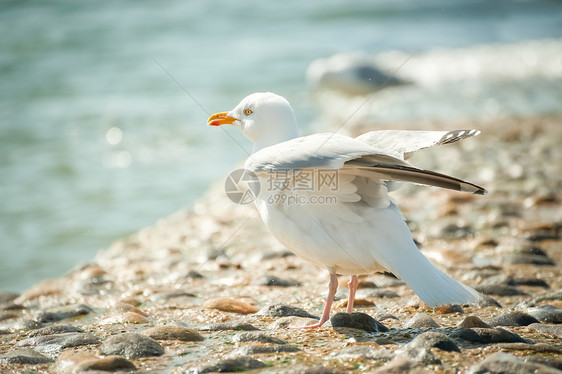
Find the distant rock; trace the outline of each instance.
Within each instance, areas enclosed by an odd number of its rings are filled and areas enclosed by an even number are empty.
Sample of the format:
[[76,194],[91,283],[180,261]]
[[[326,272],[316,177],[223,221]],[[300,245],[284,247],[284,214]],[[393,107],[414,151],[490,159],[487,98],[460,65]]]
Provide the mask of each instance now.
[[43,335],[50,335],[68,333],[72,333],[79,332],[77,333],[85,332],[81,328],[73,326],[67,325],[54,325],[35,330],[28,334],[32,337]]
[[259,310],[251,305],[237,300],[226,298],[213,298],[215,299],[210,299],[203,303],[201,307],[208,309],[216,309],[221,311],[234,313],[241,314],[250,314],[255,313]]
[[207,325],[200,328],[198,330],[215,331],[235,330],[250,331],[258,330],[260,329],[248,323],[233,321],[229,321],[231,322],[220,323]]
[[529,309],[525,310],[532,316],[541,322],[546,323],[558,324],[562,324],[562,308],[552,305],[544,304],[536,307],[527,308]]
[[291,278],[283,278],[271,275],[264,275],[254,280],[253,284],[262,286],[277,287],[296,287],[301,286],[301,282]]
[[388,363],[374,370],[371,374],[394,374],[398,373],[419,374],[429,374],[430,372],[424,369],[419,362],[410,359],[404,358],[396,358]]
[[260,310],[258,314],[260,315],[272,317],[282,317],[293,316],[318,319],[320,318],[309,313],[303,309],[283,304],[272,304],[274,305],[269,305]]
[[78,304],[76,305],[72,305],[66,306],[49,311],[44,311],[38,312],[35,316],[35,320],[42,323],[51,322],[57,322],[62,320],[85,315],[89,314],[92,310],[89,306],[82,304]]
[[244,332],[236,334],[232,339],[235,342],[252,342],[267,343],[282,344],[286,344],[287,342],[281,339],[269,336],[260,332],[255,332]]
[[261,373],[266,374],[344,374],[344,372],[342,371],[317,365],[313,366],[297,365],[293,365],[285,368],[276,368],[269,370],[262,371]]
[[475,286],[475,290],[484,294],[487,295],[508,296],[528,295],[517,287],[503,284],[490,284],[492,285],[487,285],[476,287]]
[[270,354],[275,353],[296,352],[301,350],[297,347],[286,345],[246,345],[239,348],[232,353],[232,356],[247,356],[257,354]]
[[464,329],[476,327],[481,328],[491,328],[491,326],[486,323],[479,318],[480,317],[472,316],[468,316],[457,326]]

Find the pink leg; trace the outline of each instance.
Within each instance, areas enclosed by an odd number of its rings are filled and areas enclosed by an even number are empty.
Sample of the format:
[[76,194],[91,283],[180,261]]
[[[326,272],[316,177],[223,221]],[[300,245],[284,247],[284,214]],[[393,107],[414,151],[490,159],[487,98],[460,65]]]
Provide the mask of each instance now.
[[329,320],[332,303],[337,290],[338,282],[336,274],[330,272],[329,291],[326,303],[324,309],[323,314],[319,322],[315,324],[307,326],[301,327],[294,327],[300,329],[310,329],[317,328],[323,325],[327,321]]
[[346,313],[352,313],[354,304],[355,296],[356,291],[358,286],[358,278],[356,275],[352,275],[354,276],[351,276],[349,283],[348,281],[349,294]]

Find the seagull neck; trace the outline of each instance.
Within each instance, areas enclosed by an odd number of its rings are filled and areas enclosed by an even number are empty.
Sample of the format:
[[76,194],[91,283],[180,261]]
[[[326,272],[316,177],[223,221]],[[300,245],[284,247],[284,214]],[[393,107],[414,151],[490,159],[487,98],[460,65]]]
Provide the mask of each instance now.
[[294,131],[289,131],[284,134],[278,134],[274,137],[268,137],[255,142],[252,153],[255,153],[264,148],[268,147],[299,137],[298,130],[295,129]]

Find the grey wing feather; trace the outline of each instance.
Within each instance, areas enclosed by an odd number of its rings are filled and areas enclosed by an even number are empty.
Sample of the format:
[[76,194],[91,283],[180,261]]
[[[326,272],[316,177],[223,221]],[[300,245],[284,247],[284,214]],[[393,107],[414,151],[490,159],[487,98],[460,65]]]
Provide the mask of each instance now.
[[414,151],[434,146],[452,143],[460,140],[480,134],[479,130],[470,129],[470,130],[438,131],[418,131],[396,130],[384,130],[368,132],[356,138],[355,139],[385,152],[388,151],[399,153],[405,159],[410,158]]

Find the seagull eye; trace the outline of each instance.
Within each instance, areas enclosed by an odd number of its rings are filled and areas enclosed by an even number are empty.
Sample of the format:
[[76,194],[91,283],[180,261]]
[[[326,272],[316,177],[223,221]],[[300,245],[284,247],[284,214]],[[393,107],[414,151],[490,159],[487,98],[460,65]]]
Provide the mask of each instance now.
[[253,112],[251,109],[248,108],[244,110],[244,114],[247,116],[251,115]]

